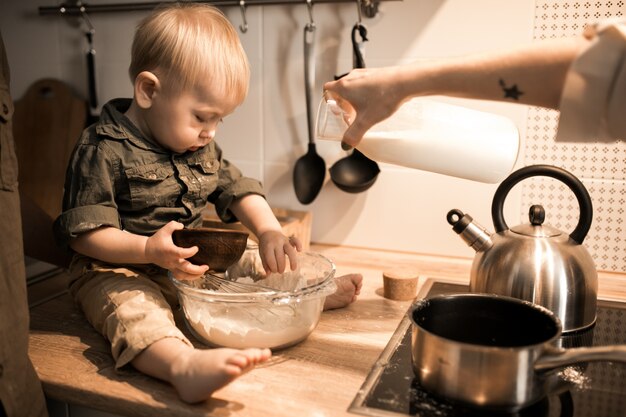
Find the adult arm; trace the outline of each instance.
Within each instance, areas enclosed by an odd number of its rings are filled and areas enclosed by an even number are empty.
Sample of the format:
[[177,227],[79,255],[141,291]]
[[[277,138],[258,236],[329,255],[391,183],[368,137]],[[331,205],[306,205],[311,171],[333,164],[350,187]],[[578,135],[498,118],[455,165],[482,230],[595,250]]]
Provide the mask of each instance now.
[[353,70],[349,75],[337,81],[325,83],[324,89],[346,109],[352,108],[356,113],[355,119],[344,135],[344,142],[352,146],[358,144],[365,132],[376,123],[388,117],[399,108],[403,102],[413,97],[429,95],[443,95],[455,97],[517,103],[557,109],[567,73],[572,63],[588,43],[585,37],[575,37],[541,41],[506,51],[484,53],[467,56],[416,62],[408,65],[379,68]]

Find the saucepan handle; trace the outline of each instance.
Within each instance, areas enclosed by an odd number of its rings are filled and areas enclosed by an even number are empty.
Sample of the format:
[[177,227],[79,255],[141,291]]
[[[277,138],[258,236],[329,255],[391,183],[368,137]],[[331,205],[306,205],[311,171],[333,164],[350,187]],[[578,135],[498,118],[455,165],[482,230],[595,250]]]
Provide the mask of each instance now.
[[586,347],[566,349],[549,349],[545,350],[541,357],[534,363],[534,369],[538,372],[547,372],[568,366],[585,362],[595,362],[600,361],[619,362],[626,363],[626,345],[612,345],[608,346]]
[[592,202],[588,192],[580,180],[572,174],[561,168],[550,165],[532,165],[521,168],[508,176],[500,185],[495,193],[491,208],[493,221],[496,233],[509,229],[504,219],[503,210],[504,201],[510,190],[519,182],[527,178],[535,176],[544,176],[553,178],[559,180],[569,187],[575,195],[579,204],[580,210],[580,215],[578,223],[574,230],[570,235],[571,239],[581,245],[591,226],[592,220]]

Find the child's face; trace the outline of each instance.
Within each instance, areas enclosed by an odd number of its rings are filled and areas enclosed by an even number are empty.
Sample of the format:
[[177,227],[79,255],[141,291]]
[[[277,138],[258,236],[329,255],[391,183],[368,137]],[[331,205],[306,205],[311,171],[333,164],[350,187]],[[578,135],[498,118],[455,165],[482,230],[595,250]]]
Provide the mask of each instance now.
[[216,93],[208,84],[188,91],[166,95],[160,94],[153,98],[152,106],[148,112],[147,119],[152,136],[160,145],[176,153],[183,153],[189,151],[196,151],[205,146],[214,139],[218,123],[229,114],[240,104],[233,95]]

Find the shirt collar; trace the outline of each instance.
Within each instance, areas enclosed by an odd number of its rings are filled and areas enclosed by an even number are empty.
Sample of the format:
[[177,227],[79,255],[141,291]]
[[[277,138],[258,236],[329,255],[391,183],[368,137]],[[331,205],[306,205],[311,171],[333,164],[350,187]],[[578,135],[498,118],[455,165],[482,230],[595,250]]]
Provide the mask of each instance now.
[[128,140],[136,146],[144,149],[162,153],[172,153],[155,142],[145,137],[141,131],[124,114],[131,105],[132,99],[126,98],[118,98],[110,101],[105,104],[102,109],[99,120],[96,124],[96,131],[98,135],[103,135],[113,139],[122,140]]

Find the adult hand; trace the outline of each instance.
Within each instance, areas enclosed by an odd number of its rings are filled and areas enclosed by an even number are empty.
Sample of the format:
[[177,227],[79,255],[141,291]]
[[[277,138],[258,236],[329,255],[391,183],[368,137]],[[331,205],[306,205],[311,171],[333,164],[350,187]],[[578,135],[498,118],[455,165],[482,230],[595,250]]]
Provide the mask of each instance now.
[[400,106],[406,98],[401,94],[396,93],[397,89],[394,84],[397,76],[395,67],[380,68],[354,69],[347,75],[339,80],[328,82],[323,86],[327,95],[336,100],[338,105],[349,114],[354,115],[349,119],[353,119],[343,137],[343,143],[353,147],[357,145],[368,130],[375,124],[391,116]]

